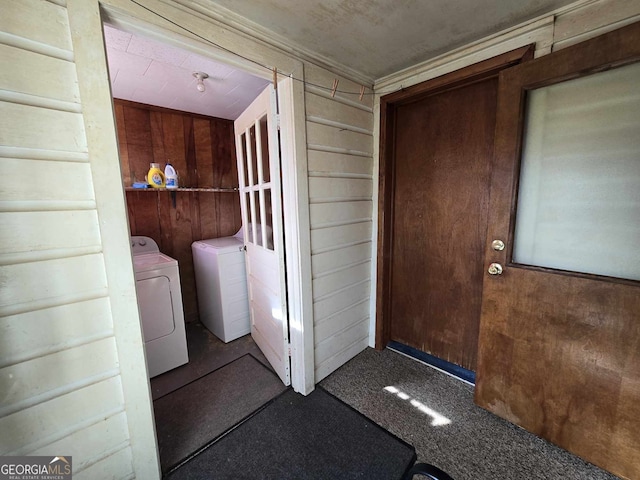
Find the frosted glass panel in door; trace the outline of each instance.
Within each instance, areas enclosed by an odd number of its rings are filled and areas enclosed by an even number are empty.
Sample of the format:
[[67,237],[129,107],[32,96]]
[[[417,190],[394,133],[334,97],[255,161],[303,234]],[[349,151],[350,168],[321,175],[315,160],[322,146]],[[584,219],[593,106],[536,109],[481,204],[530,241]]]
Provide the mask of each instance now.
[[516,263],[630,279],[640,280],[640,62],[630,65],[530,91],[528,97],[517,211],[513,258]]

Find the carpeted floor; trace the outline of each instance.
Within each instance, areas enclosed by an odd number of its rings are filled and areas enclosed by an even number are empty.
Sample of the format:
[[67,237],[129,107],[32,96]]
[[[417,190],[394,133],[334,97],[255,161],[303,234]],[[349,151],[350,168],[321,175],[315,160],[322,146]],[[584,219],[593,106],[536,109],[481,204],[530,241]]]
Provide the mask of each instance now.
[[473,402],[473,387],[436,370],[388,349],[381,352],[367,349],[321,382],[321,386],[391,432],[415,447],[419,461],[431,463],[447,472],[456,480],[614,480],[616,477],[476,406]]
[[210,479],[231,480],[245,479],[250,480],[360,479],[367,480],[400,480],[406,471],[413,465],[415,454],[413,447],[403,442],[321,388],[304,397],[288,390],[235,429],[220,439],[187,463],[170,474],[167,478],[173,480],[206,480]]

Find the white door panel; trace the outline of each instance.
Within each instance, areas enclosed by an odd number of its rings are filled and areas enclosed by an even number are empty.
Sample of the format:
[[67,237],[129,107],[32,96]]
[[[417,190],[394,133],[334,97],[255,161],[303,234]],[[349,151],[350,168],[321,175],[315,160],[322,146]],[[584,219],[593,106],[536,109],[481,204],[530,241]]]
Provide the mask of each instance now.
[[276,95],[273,87],[269,85],[235,122],[235,131],[243,226],[245,235],[247,279],[248,285],[252,336],[284,383],[290,385],[290,366],[288,354],[288,322],[285,283],[284,248],[281,195],[280,153],[276,117]]

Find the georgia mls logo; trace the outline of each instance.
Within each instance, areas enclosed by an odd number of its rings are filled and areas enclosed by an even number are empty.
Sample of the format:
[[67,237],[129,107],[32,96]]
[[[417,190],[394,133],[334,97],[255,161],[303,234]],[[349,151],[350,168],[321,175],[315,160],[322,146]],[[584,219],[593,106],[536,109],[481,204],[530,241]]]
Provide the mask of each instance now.
[[72,477],[72,456],[18,456],[16,457],[0,457],[0,480],[70,480]]
[[71,475],[71,466],[70,461],[67,460],[66,457],[61,457],[55,456],[49,463],[49,474],[64,474]]

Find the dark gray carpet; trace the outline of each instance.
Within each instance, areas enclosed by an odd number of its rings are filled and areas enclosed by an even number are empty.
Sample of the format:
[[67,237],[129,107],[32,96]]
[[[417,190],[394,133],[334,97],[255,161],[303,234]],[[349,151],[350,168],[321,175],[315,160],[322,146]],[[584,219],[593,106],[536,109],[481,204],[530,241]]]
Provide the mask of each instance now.
[[391,350],[378,351],[367,349],[320,383],[323,387],[379,424],[415,447],[419,461],[431,463],[445,471],[456,480],[612,480],[616,477],[476,406],[473,402],[473,387]]
[[185,458],[247,417],[286,389],[279,378],[251,355],[245,355],[223,367],[154,401],[154,411],[162,470],[165,472]]
[[293,479],[335,479],[400,480],[402,476],[412,465],[415,455],[414,448],[401,441],[322,389],[318,387],[313,393],[306,397],[289,390],[187,463],[167,476],[170,480],[229,479],[276,479],[280,480]]

